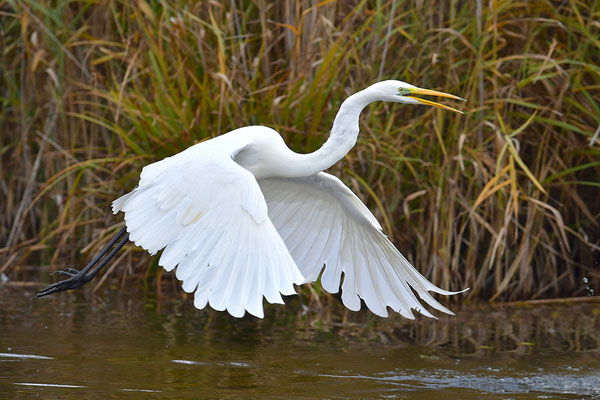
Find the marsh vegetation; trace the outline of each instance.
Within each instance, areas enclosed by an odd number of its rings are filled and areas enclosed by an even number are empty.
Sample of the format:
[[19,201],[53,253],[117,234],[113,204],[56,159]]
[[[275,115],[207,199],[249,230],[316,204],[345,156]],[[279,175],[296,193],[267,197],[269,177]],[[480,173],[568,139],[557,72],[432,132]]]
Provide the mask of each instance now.
[[[460,302],[523,300],[594,295],[599,286],[600,142],[594,135],[600,123],[599,2],[504,1],[484,2],[478,13],[471,2],[322,1],[277,2],[251,1],[212,2],[15,0],[0,2],[0,275],[12,282],[31,280],[31,272],[46,280],[48,270],[80,265],[118,230],[122,221],[110,213],[109,202],[134,186],[144,165],[242,125],[261,124],[276,128],[295,152],[310,152],[323,143],[336,110],[345,97],[379,79],[393,78],[467,97],[463,116],[426,108],[373,105],[363,115],[358,147],[332,169],[367,203],[398,248],[434,283],[445,289],[472,288]],[[175,290],[174,277],[157,268],[156,260],[133,245],[126,247],[107,275],[121,286],[134,276],[158,291]],[[315,304],[328,299],[317,284],[301,290]]]

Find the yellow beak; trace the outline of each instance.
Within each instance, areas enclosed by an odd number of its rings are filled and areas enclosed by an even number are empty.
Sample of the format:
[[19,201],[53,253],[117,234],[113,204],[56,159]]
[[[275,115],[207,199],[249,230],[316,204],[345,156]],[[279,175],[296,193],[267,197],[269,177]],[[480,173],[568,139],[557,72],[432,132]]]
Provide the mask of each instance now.
[[414,97],[411,95],[430,95],[450,98],[463,101],[467,101],[460,97],[442,92],[427,89],[415,88],[414,89],[410,89],[409,93],[411,96],[404,96],[412,99],[417,101],[422,104],[437,107],[464,114],[462,111],[453,108],[442,104],[420,98]]

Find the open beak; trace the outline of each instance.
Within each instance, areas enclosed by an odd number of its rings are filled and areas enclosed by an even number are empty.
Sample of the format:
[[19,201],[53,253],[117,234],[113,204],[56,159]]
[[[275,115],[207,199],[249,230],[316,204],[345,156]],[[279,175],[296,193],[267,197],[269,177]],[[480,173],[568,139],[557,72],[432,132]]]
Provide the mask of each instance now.
[[462,111],[453,108],[442,104],[419,98],[411,96],[414,95],[430,95],[450,98],[463,101],[467,101],[460,97],[442,92],[427,89],[415,88],[414,89],[410,89],[409,96],[404,96],[412,99],[417,101],[422,104],[437,107],[464,114]]

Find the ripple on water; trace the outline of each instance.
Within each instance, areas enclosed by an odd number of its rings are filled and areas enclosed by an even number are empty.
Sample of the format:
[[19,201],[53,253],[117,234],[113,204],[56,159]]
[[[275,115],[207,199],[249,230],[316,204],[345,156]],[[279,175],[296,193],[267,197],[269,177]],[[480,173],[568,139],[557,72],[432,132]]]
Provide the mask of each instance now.
[[205,362],[201,361],[181,360],[172,360],[173,363],[180,364],[189,365],[210,366],[214,366],[237,367],[250,367],[251,365],[246,363],[240,362]]
[[555,373],[543,372],[518,376],[503,376],[503,371],[496,369],[497,374],[488,374],[484,372],[476,374],[444,369],[436,370],[396,371],[378,374],[378,376],[348,375],[337,375],[321,374],[322,377],[375,380],[388,384],[408,387],[436,389],[457,388],[471,389],[493,393],[529,393],[533,392],[587,395],[593,396],[600,395],[600,374],[592,370],[588,374]]
[[28,359],[49,360],[55,359],[52,357],[42,356],[38,355],[28,354],[6,353],[0,353],[0,358],[7,358]]
[[86,388],[86,386],[74,385],[59,384],[41,383],[18,382],[15,382],[14,385],[22,386],[37,387],[42,387],[63,388]]

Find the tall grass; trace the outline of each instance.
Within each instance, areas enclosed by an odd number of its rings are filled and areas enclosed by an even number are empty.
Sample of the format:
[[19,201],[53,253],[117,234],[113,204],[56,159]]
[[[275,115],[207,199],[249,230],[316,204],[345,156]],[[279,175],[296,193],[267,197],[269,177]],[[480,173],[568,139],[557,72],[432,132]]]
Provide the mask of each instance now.
[[[294,151],[311,152],[323,143],[337,108],[346,96],[380,79],[400,79],[422,87],[438,89],[467,98],[463,116],[436,109],[386,104],[372,104],[362,116],[362,133],[355,149],[333,169],[370,207],[401,251],[433,282],[447,289],[473,288],[466,296],[489,301],[589,295],[600,285],[600,140],[592,140],[600,121],[600,2],[502,1],[485,2],[478,17],[469,1],[288,1],[280,2],[233,0],[227,2],[189,1],[0,0],[1,61],[0,82],[0,273],[15,281],[27,265],[77,266],[102,245],[122,221],[110,214],[108,202],[135,186],[142,166],[184,149],[191,144],[247,124],[264,124],[279,131]],[[122,281],[132,273],[162,280],[156,261],[131,245],[114,265]]]

